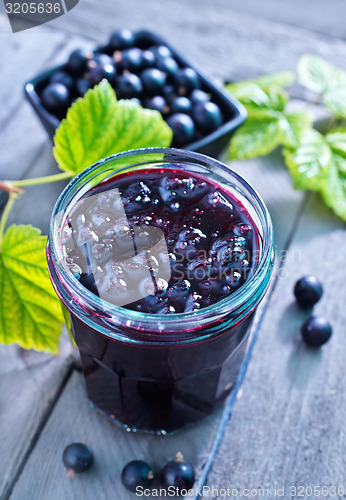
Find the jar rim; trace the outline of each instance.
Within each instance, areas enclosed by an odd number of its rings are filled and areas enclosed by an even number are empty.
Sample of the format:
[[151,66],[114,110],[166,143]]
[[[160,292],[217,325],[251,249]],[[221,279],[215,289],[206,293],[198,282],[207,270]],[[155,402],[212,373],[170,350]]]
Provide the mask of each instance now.
[[[117,325],[122,318],[124,324],[134,324],[138,323],[145,326],[161,325],[164,330],[171,328],[175,330],[174,325],[183,321],[187,324],[209,319],[217,314],[219,318],[237,310],[254,296],[254,290],[259,288],[273,266],[273,229],[271,220],[268,210],[259,194],[245,179],[227,165],[215,159],[199,153],[171,148],[140,148],[115,154],[100,160],[84,170],[74,177],[61,193],[53,209],[50,223],[48,245],[47,244],[48,265],[53,264],[57,279],[51,276],[55,288],[61,300],[66,303],[72,301],[64,300],[61,292],[64,287],[65,297],[73,291],[77,297],[82,299],[83,310],[104,310],[104,304],[107,304],[107,313],[108,323],[113,318],[117,318]],[[101,166],[105,166],[119,160],[138,156],[153,155],[162,155],[166,158],[175,158],[183,161],[193,160],[198,163],[222,169],[229,174],[246,189],[251,198],[251,205],[256,207],[262,220],[265,230],[262,236],[262,251],[258,262],[251,276],[232,294],[215,303],[193,312],[175,313],[170,315],[164,314],[154,314],[131,310],[113,304],[102,299],[91,292],[80,283],[71,273],[67,273],[57,255],[56,242],[58,234],[57,221],[57,215],[64,210],[63,206],[69,198],[71,191],[78,185],[83,186],[83,180],[87,179],[90,174]],[[115,169],[114,175],[124,169]],[[270,272],[266,282],[267,286],[270,276]]]

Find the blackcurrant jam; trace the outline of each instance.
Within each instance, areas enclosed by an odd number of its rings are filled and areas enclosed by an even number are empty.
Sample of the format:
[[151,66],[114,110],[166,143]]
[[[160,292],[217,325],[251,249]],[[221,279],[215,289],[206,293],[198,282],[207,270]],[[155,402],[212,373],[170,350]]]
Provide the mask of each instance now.
[[148,149],[121,153],[87,169],[69,185],[59,199],[54,211],[47,250],[49,269],[54,287],[70,313],[72,332],[80,352],[89,399],[109,416],[129,428],[169,432],[212,413],[223,401],[233,388],[249,342],[250,326],[258,303],[264,295],[272,269],[272,239],[270,219],[262,201],[246,182],[224,165],[201,155],[173,150]]

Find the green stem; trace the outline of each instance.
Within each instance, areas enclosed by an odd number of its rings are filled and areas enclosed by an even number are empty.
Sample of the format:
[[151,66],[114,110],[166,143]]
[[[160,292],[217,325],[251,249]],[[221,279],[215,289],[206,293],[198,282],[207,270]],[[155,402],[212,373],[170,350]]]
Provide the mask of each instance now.
[[58,174],[36,178],[26,179],[15,181],[9,181],[9,182],[12,186],[19,187],[29,186],[55,182],[71,178],[72,174],[69,172],[63,172]]
[[19,195],[19,193],[13,192],[9,193],[9,198],[6,204],[2,215],[0,221],[0,249],[1,251],[2,242],[6,224],[7,222],[8,217],[13,206],[15,202]]

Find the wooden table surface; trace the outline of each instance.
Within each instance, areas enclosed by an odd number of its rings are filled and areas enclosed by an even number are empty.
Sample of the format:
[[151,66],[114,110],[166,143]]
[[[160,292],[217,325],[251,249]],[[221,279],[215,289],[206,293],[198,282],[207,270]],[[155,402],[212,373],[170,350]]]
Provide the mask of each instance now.
[[[231,163],[259,192],[268,206],[274,223],[277,261],[271,288],[257,314],[250,360],[244,379],[222,410],[195,426],[168,437],[126,433],[100,415],[88,405],[82,377],[75,364],[75,355],[65,334],[58,357],[22,350],[15,346],[0,346],[0,498],[15,500],[74,500],[115,499],[128,500],[136,498],[122,487],[119,476],[124,463],[135,458],[148,460],[158,467],[180,451],[196,468],[198,489],[204,485],[214,487],[214,491],[204,494],[204,498],[226,498],[220,490],[229,487],[240,492],[246,488],[269,489],[261,495],[275,499],[275,488],[285,488],[283,498],[291,498],[290,486],[333,486],[346,488],[346,371],[345,364],[346,342],[346,226],[326,208],[318,195],[295,191],[278,151],[265,159]],[[80,0],[79,5],[68,14],[44,26],[12,34],[6,17],[0,13],[1,69],[0,118],[0,178],[13,179],[57,173],[49,140],[23,95],[23,82],[46,67],[64,61],[72,48],[104,42],[111,31],[123,27],[134,29],[146,28],[158,32],[218,82],[241,79],[269,72],[294,69],[300,55],[307,52],[318,53],[346,70],[346,41],[334,36],[329,15],[327,27],[318,16],[302,15],[302,22],[295,27],[290,14],[286,25],[281,15],[280,22],[269,15],[262,17],[259,8],[250,15],[227,0],[169,0],[165,2],[130,0],[123,2]],[[320,350],[307,349],[300,340],[299,326],[305,316],[295,306],[291,292],[296,279],[307,273],[317,274],[324,282],[325,294],[315,310],[332,320],[334,334],[330,342]],[[29,188],[17,203],[10,222],[33,223],[47,233],[49,216],[56,198],[63,187],[62,183]],[[88,474],[69,479],[61,461],[62,451],[67,444],[77,441],[89,443],[95,452],[96,464]],[[336,34],[344,36],[345,7],[336,0]],[[307,96],[295,85],[292,91],[298,105]],[[331,493],[326,496],[316,494],[314,498],[342,498]],[[298,9],[301,2],[293,1],[292,6]],[[306,489],[301,499],[310,495]]]

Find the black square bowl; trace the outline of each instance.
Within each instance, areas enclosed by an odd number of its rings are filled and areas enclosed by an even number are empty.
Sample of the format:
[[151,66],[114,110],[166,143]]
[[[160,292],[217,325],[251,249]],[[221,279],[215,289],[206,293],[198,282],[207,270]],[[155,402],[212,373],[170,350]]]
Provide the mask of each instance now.
[[[232,135],[236,128],[244,122],[247,116],[246,110],[241,103],[225,90],[220,90],[202,73],[181,54],[161,38],[155,34],[147,31],[140,31],[135,33],[136,45],[140,48],[145,49],[155,45],[164,45],[169,48],[180,66],[193,68],[199,76],[202,83],[202,90],[210,94],[212,101],[219,106],[222,112],[224,120],[222,125],[213,132],[184,146],[185,149],[202,153],[214,157],[218,156],[227,146]],[[65,68],[64,64],[41,73],[25,84],[25,93],[26,97],[33,107],[40,120],[51,138],[52,140],[56,129],[60,123],[59,119],[44,108],[40,98],[40,92],[48,82],[51,75],[57,71]],[[102,52],[103,47],[99,47],[93,53]]]

